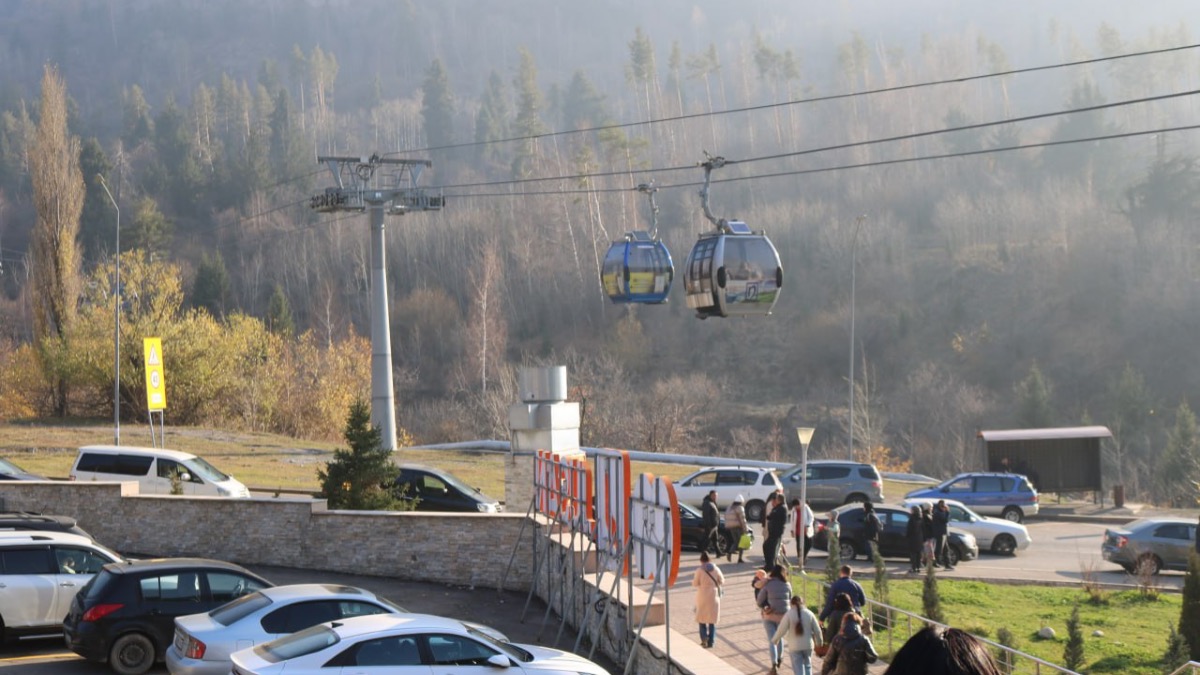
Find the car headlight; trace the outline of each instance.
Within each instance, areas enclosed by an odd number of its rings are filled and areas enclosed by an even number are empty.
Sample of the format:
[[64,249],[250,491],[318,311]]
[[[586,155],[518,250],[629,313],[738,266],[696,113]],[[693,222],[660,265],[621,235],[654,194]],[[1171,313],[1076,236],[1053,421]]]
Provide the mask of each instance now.
[[488,503],[478,502],[477,504],[477,508],[479,512],[488,513],[496,513],[497,511],[496,505]]

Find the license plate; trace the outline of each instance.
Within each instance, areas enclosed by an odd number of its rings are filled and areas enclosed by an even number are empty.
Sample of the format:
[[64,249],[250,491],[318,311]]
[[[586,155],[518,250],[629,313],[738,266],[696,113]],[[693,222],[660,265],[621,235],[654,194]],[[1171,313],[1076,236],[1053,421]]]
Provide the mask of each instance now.
[[183,655],[185,652],[186,643],[187,641],[185,637],[182,633],[177,631],[174,637],[174,645],[179,654]]

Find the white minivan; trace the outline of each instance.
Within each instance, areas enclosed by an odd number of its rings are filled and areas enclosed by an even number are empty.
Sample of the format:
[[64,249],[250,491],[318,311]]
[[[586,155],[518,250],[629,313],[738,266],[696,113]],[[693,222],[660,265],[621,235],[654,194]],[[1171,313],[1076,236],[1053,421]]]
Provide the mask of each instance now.
[[78,481],[137,481],[143,494],[172,494],[173,480],[177,480],[183,495],[211,496],[249,498],[249,491],[242,483],[217,469],[200,457],[189,453],[167,449],[124,446],[99,445],[81,447],[70,473],[70,479]]

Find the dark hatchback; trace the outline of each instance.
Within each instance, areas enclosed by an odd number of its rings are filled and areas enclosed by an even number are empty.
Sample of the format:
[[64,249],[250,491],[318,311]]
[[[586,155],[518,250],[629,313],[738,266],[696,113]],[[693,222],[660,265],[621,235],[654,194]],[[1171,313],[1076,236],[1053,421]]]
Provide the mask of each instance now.
[[402,464],[395,485],[399,490],[398,496],[407,502],[416,499],[416,511],[495,513],[503,512],[503,508],[496,499],[490,497],[451,474],[436,468],[413,464]]
[[0,459],[0,481],[25,480],[49,480],[44,476],[31,473],[9,461],[4,459]]
[[109,664],[112,670],[120,675],[139,675],[163,660],[174,634],[174,621],[176,617],[208,611],[241,596],[274,584],[237,565],[220,561],[194,558],[138,560],[108,564],[77,594],[64,621],[64,636],[69,649],[91,661]]
[[[875,505],[875,510],[883,526],[880,536],[880,552],[883,557],[908,558],[907,529],[910,513],[901,506]],[[869,551],[863,531],[864,511],[861,504],[852,504],[835,509],[840,530],[839,547],[841,558],[846,562],[859,556],[868,557]],[[950,565],[978,557],[978,546],[974,536],[957,528],[949,528],[948,535]],[[813,548],[824,551],[828,551],[828,534],[827,519],[818,519],[819,530],[814,537]]]
[[[686,547],[701,550],[704,543],[704,530],[702,512],[684,503],[679,503],[681,544]],[[717,543],[719,555],[725,555],[731,550],[736,551],[735,543],[730,532],[726,529],[723,515],[719,522]]]

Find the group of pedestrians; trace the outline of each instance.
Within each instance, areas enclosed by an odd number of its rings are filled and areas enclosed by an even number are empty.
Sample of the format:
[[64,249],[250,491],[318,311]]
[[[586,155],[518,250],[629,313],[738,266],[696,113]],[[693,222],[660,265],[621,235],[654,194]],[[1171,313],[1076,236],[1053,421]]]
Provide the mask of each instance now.
[[955,569],[949,560],[948,541],[948,532],[950,517],[949,509],[944,500],[938,500],[932,508],[927,504],[912,506],[906,530],[906,540],[908,544],[910,560],[910,573],[918,574],[928,565],[949,570]]

